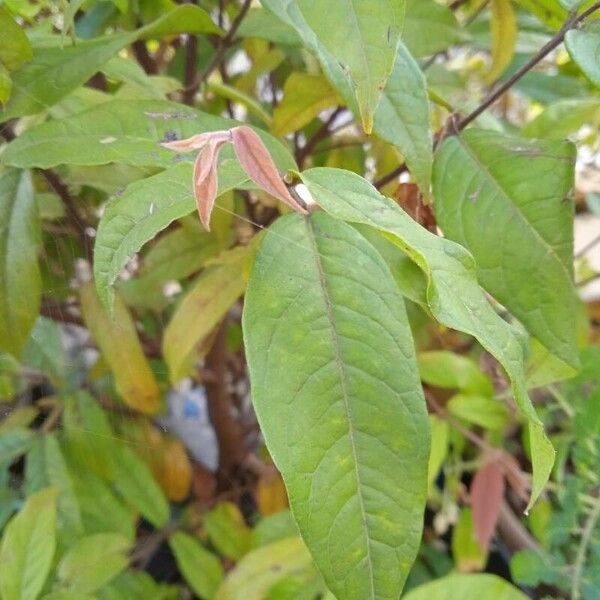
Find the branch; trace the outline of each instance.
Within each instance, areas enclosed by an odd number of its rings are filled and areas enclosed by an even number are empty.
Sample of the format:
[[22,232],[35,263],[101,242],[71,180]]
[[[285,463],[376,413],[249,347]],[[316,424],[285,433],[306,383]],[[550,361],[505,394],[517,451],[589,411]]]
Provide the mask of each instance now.
[[234,417],[231,398],[227,388],[226,345],[226,321],[223,321],[219,327],[214,343],[206,358],[205,366],[211,377],[205,377],[203,382],[206,392],[209,416],[214,427],[218,442],[219,452],[219,470],[222,477],[227,478],[231,475],[233,469],[240,464],[244,451],[244,444],[243,433],[239,423]]
[[87,232],[88,225],[78,211],[75,200],[71,195],[66,184],[61,179],[56,172],[50,169],[40,169],[39,171],[43,176],[51,187],[61,199],[65,207],[67,215],[78,233],[82,244],[84,253],[89,263],[92,264],[93,258],[92,242]]
[[482,103],[477,108],[464,118],[457,125],[457,130],[460,131],[466,127],[500,98],[508,90],[553,50],[561,44],[564,39],[566,33],[571,29],[575,28],[589,16],[600,8],[600,0],[588,9],[579,15],[573,12],[560,30],[524,65],[519,69],[502,85],[486,97]]
[[330,135],[330,127],[337,117],[345,108],[338,106],[332,113],[330,116],[309,139],[304,146],[297,151],[295,159],[301,169],[302,168],[304,161],[311,153],[319,142]]
[[232,45],[233,39],[252,3],[252,0],[244,0],[243,4],[226,35],[221,40],[213,58],[203,72],[199,79],[199,81],[194,84],[193,89],[197,90],[200,84],[201,83],[206,81],[215,68],[217,68],[222,61],[227,51]]

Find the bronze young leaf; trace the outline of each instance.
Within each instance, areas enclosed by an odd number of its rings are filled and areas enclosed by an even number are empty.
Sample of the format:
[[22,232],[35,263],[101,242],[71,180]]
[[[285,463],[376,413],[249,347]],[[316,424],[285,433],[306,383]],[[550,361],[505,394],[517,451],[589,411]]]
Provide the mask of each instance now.
[[210,230],[210,218],[214,205],[218,188],[217,166],[219,150],[226,142],[232,142],[240,164],[250,179],[262,189],[300,213],[307,214],[307,210],[296,201],[286,187],[267,149],[258,135],[248,126],[240,126],[227,130],[201,133],[183,140],[161,143],[163,147],[180,152],[199,150],[194,166],[193,181],[194,194],[200,219],[206,230]]

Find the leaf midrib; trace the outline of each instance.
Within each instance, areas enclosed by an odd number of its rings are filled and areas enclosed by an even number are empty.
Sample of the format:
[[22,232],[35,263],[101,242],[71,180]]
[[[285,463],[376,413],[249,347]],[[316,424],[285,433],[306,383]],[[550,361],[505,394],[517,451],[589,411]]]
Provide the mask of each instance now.
[[374,575],[372,555],[368,524],[358,467],[358,453],[354,437],[352,413],[350,406],[348,392],[346,386],[346,375],[340,349],[340,343],[337,333],[335,318],[333,312],[333,308],[327,287],[326,279],[316,241],[316,235],[310,215],[304,218],[319,280],[319,285],[324,302],[327,319],[330,325],[330,330],[335,362],[340,376],[340,384],[342,392],[342,398],[348,423],[348,434],[351,445],[356,482],[357,494],[363,527],[366,533],[367,561],[369,572],[369,579],[372,599],[376,599],[374,584]]

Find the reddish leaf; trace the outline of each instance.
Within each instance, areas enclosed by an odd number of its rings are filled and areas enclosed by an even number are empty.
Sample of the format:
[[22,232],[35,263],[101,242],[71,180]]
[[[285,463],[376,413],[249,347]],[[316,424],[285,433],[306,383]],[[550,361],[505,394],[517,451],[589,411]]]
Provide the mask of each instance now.
[[214,205],[217,194],[218,187],[217,168],[218,153],[225,140],[219,139],[210,139],[204,146],[197,156],[194,167],[194,191],[197,207],[201,222],[208,232],[210,229],[210,218]]
[[504,495],[505,486],[503,471],[497,462],[489,462],[477,471],[473,479],[470,490],[473,513],[473,521],[475,533],[482,549],[486,551],[495,529]]
[[162,143],[161,145],[166,148],[180,152],[187,152],[200,149],[210,140],[226,142],[231,140],[231,135],[230,131],[215,131],[213,132],[207,132],[196,135],[186,139]]
[[250,128],[246,126],[240,126],[231,130],[233,145],[240,164],[251,180],[268,193],[282,201],[296,211],[305,214],[309,212],[293,198],[284,183],[267,149],[258,135]]

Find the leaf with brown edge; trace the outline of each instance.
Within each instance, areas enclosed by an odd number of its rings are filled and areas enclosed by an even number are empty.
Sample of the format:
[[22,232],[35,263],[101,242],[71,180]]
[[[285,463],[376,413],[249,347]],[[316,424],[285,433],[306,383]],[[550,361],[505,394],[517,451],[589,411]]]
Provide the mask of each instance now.
[[495,529],[504,495],[505,487],[503,470],[497,462],[493,461],[486,464],[476,472],[470,488],[473,517],[473,522],[475,534],[483,550],[487,549]]
[[308,211],[293,198],[284,183],[267,149],[258,135],[250,128],[246,126],[240,126],[231,130],[232,140],[236,155],[242,167],[252,181],[268,193],[286,204],[299,213],[308,214]]

